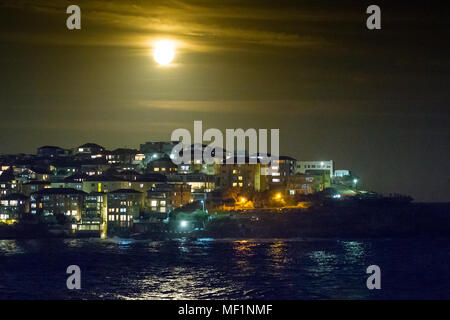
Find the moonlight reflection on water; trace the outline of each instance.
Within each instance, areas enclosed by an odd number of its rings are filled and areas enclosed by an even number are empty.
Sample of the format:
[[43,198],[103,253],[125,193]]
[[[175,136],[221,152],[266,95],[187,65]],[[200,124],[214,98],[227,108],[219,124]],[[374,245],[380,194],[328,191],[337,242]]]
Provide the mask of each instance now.
[[[44,239],[40,240],[0,240],[0,299],[346,299],[373,299],[450,298],[450,278],[447,268],[450,258],[449,239],[435,240],[390,239],[366,240],[307,240],[303,239],[229,240],[200,239],[196,241],[182,239],[167,241],[130,241],[126,243],[111,240],[89,239]],[[75,291],[66,290],[66,267],[73,264],[79,265],[82,273],[82,289]],[[366,267],[373,264],[380,265],[382,274],[382,290],[367,290],[366,285]]]

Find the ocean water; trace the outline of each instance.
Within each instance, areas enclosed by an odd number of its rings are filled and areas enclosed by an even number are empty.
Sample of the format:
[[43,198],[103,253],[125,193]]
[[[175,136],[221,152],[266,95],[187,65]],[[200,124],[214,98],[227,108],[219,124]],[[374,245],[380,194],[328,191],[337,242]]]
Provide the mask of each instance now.
[[[0,299],[450,299],[450,239],[388,239],[366,240],[306,239],[287,239],[247,240],[227,239],[222,240],[204,239],[195,240],[181,239],[166,241],[140,241],[88,239],[41,239],[37,240],[0,240]],[[81,269],[81,290],[68,290],[66,286],[66,270],[69,265],[78,265]],[[366,286],[367,275],[366,268],[370,265],[378,265],[381,269],[381,290],[369,290]]]

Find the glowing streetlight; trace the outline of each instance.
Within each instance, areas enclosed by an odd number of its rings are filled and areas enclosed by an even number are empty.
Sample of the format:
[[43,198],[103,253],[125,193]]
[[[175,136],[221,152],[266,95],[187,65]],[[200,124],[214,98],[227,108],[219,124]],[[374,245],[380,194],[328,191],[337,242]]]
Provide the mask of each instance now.
[[247,201],[245,197],[241,197],[240,200],[241,203],[245,203]]
[[183,228],[187,227],[188,223],[187,221],[183,220],[180,222],[180,227]]

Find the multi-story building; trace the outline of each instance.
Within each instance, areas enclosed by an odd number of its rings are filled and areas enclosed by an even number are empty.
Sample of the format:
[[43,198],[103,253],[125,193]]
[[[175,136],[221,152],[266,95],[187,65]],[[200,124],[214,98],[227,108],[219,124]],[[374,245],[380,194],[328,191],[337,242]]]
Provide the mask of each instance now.
[[134,220],[139,219],[141,211],[143,211],[144,203],[144,193],[131,189],[120,189],[109,192],[107,196],[107,204],[108,208],[107,212],[108,218],[108,227],[111,225],[115,225],[121,227],[132,227]]
[[20,190],[24,195],[29,196],[33,193],[41,190],[46,188],[50,188],[52,184],[48,181],[30,181],[20,185]]
[[81,154],[86,154],[95,155],[102,154],[105,149],[105,148],[97,144],[93,143],[86,143],[76,148],[76,152],[80,153]]
[[85,207],[85,199],[86,193],[82,191],[71,188],[46,188],[31,194],[30,199],[30,213],[44,217],[53,217],[57,215],[65,215],[75,221],[81,221],[82,213]]
[[90,233],[90,234],[94,233],[106,235],[107,221],[107,194],[102,192],[93,192],[85,195],[85,209],[82,214],[81,219],[77,226],[77,234]]
[[67,156],[70,154],[70,151],[56,146],[42,146],[37,149],[37,153],[36,155],[41,158],[55,158]]
[[289,177],[294,175],[296,170],[296,159],[288,156],[279,156],[279,160],[274,160],[271,164],[272,168],[271,175],[269,179],[270,188],[273,189],[280,187],[286,186],[287,181]]
[[121,164],[133,164],[136,155],[139,153],[138,150],[132,149],[123,148],[119,148],[112,151],[107,151],[103,153],[105,153],[108,164],[114,164],[112,165]]
[[0,222],[8,223],[9,224],[14,223],[20,220],[23,216],[29,212],[29,197],[22,194],[14,193],[15,194],[10,194],[1,198],[0,203]]
[[170,157],[164,154],[163,156],[157,159],[150,161],[147,165],[147,172],[152,172],[164,174],[172,174],[177,173],[178,169],[178,165],[174,164],[170,158]]
[[326,188],[330,187],[330,177],[328,171],[320,173],[312,174],[296,174],[288,178],[286,187],[287,195],[292,196],[300,194],[302,195],[306,195],[322,191]]
[[232,164],[222,164],[219,176],[219,185],[222,190],[230,188],[249,188],[255,191],[263,191],[268,189],[271,176],[263,173],[266,172],[269,165],[263,164],[259,162],[253,164],[248,162],[248,157],[246,157],[244,163],[239,164],[237,160]]
[[160,184],[162,184],[166,183],[167,179],[165,175],[159,174],[144,174],[146,175],[141,175],[136,178],[136,180],[128,180],[126,189],[127,188],[133,189],[144,193]]
[[328,171],[331,178],[334,174],[334,162],[333,160],[323,161],[301,161],[297,160],[296,163],[296,168],[295,173],[299,173],[301,174],[318,172],[323,171]]
[[82,190],[87,193],[96,192],[109,192],[120,189],[126,189],[130,187],[128,182],[123,179],[119,177],[107,175],[97,175],[88,177],[82,182],[83,184]]
[[187,184],[179,183],[173,184],[161,184],[152,189],[147,192],[146,207],[150,209],[149,211],[152,212],[168,213],[177,208],[185,205],[191,202],[191,186]]
[[103,192],[91,192],[85,196],[85,210],[82,215],[82,221],[85,222],[85,221],[100,222],[106,221],[107,217],[107,194]]
[[18,182],[14,176],[12,168],[9,169],[1,173],[0,178],[0,196],[4,196],[18,192],[19,188]]

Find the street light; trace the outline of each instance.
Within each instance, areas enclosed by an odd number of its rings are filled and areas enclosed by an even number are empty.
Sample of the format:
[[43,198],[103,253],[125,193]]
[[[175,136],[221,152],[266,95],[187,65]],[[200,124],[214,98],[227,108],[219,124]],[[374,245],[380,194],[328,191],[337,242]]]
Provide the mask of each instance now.
[[357,186],[358,179],[355,179],[353,180],[355,187],[356,190]]
[[205,211],[204,202],[204,200],[201,200],[203,211]]
[[180,227],[183,228],[185,228],[187,225],[187,221],[186,220],[182,220],[180,223]]

